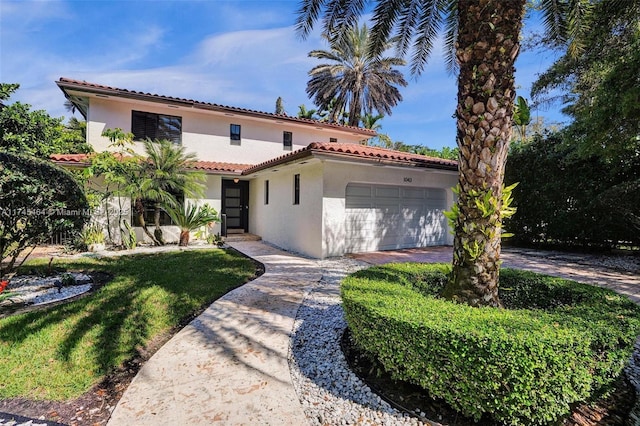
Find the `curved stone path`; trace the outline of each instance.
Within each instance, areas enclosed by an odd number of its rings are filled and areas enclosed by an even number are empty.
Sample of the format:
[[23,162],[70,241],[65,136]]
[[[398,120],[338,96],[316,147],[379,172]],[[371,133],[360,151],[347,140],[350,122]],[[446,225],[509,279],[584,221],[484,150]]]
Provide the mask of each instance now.
[[298,308],[304,296],[322,276],[316,262],[287,253],[260,242],[233,243],[234,248],[264,264],[266,272],[255,280],[226,294],[177,334],[146,362],[122,397],[113,413],[108,425],[202,425],[223,424],[246,425],[304,425],[307,421],[292,384],[287,360],[290,337]]

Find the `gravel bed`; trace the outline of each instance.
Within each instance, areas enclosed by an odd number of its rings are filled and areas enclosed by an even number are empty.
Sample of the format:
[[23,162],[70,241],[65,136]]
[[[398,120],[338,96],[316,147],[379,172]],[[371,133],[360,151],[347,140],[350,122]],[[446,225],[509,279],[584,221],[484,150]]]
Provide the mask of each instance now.
[[[340,341],[346,325],[339,295],[340,281],[348,274],[372,265],[347,258],[320,260],[319,265],[323,270],[322,280],[305,297],[296,317],[289,353],[289,362],[293,383],[310,425],[439,425],[439,423],[424,421],[400,412],[379,397],[350,370],[340,347]],[[630,415],[631,424],[640,424],[640,337],[635,346],[635,350],[625,371],[636,390],[637,399],[635,408]]]
[[12,278],[5,291],[11,293],[11,297],[0,303],[0,306],[19,303],[32,305],[40,305],[69,298],[90,291],[92,280],[88,275],[79,273],[69,273],[75,280],[75,284],[63,286],[63,275],[48,277],[26,276],[19,276]]
[[294,334],[291,340],[289,360],[293,383],[307,417],[312,425],[422,425],[427,424],[396,410],[378,396],[349,369],[340,347],[340,340],[346,326],[339,296],[339,282],[347,274],[371,265],[349,259],[331,259],[318,262],[325,272],[319,284],[307,294],[298,312],[294,326]]

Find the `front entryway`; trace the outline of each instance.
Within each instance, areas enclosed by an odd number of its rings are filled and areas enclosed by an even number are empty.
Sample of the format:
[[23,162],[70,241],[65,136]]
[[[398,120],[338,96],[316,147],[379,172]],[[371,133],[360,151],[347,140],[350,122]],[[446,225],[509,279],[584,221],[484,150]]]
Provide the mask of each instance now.
[[237,182],[233,180],[222,180],[222,213],[226,215],[226,222],[227,232],[233,233],[242,232],[248,232],[248,214],[249,192],[249,181],[238,180]]

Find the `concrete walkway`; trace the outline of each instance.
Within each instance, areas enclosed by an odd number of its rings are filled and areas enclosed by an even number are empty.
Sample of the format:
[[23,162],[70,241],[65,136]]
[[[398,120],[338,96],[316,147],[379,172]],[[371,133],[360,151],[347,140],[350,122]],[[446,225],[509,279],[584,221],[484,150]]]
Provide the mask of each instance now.
[[108,425],[209,425],[214,424],[253,425],[302,425],[308,423],[292,384],[287,360],[289,343],[297,310],[305,294],[322,276],[316,262],[295,256],[259,242],[237,242],[230,245],[265,265],[265,274],[220,298],[161,348],[141,369],[115,408]]

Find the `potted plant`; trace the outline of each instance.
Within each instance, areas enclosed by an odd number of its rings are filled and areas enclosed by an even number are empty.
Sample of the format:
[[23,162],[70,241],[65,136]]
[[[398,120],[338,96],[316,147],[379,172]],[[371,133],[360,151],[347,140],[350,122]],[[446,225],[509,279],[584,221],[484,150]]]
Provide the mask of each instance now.
[[181,203],[174,206],[165,208],[166,212],[180,229],[179,246],[187,246],[190,239],[190,232],[211,223],[219,222],[218,212],[215,209],[207,204],[198,207],[194,204],[187,206]]

